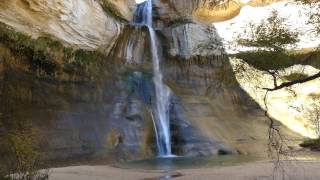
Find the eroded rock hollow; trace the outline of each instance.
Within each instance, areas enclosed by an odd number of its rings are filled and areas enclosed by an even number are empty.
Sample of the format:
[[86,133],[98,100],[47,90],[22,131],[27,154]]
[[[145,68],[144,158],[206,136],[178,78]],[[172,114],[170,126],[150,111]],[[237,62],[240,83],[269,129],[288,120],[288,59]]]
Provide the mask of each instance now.
[[[105,161],[120,159],[124,160],[145,158],[155,156],[156,152],[155,134],[151,111],[155,98],[149,32],[145,26],[138,27],[133,25],[133,15],[137,5],[132,1],[90,0],[46,1],[24,0],[6,0],[0,3],[0,100],[0,147],[8,147],[8,134],[29,131],[37,134],[37,145],[46,160],[101,159]],[[153,18],[156,35],[159,41],[158,50],[161,54],[161,67],[166,85],[170,87],[173,93],[170,103],[170,124],[172,152],[177,155],[189,156],[235,154],[240,153],[247,154],[260,151],[265,146],[267,121],[258,105],[240,88],[224,51],[221,38],[212,25],[203,24],[198,21],[200,16],[205,20],[202,14],[208,6],[208,2],[188,0],[166,1],[155,0]],[[235,4],[225,18],[229,18],[238,12],[237,3],[232,1]],[[215,21],[220,19],[211,13],[208,22]],[[5,148],[0,149],[1,158],[7,153]],[[292,131],[284,131],[293,136]]]

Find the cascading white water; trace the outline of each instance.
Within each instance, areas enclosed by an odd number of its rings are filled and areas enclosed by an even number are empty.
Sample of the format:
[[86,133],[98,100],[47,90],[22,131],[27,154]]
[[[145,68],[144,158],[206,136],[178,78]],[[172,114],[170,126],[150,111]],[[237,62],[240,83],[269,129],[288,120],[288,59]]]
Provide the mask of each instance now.
[[170,91],[168,87],[163,83],[163,77],[160,68],[160,64],[159,57],[157,54],[158,52],[156,46],[156,42],[155,40],[156,38],[154,30],[150,27],[148,27],[150,34],[152,54],[153,58],[153,67],[154,75],[153,80],[155,85],[156,97],[156,110],[157,126],[158,138],[159,154],[161,156],[167,156],[171,155],[171,144],[169,114],[169,103]]
[[153,80],[155,85],[156,101],[154,115],[154,120],[156,135],[156,139],[158,148],[158,152],[159,156],[172,156],[171,148],[171,144],[169,114],[169,105],[170,91],[168,87],[163,83],[163,77],[160,66],[160,60],[157,47],[157,41],[156,34],[152,26],[153,22],[152,21],[152,0],[147,0],[142,6],[138,8],[136,14],[134,22],[140,24],[147,26],[150,36],[151,49],[153,65],[153,71],[154,75]]

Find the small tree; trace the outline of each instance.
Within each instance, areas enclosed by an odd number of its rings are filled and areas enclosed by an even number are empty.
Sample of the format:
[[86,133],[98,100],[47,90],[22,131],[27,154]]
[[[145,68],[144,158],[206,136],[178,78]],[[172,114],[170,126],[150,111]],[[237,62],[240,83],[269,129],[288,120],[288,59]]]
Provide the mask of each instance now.
[[38,131],[33,128],[22,128],[8,133],[4,140],[6,141],[6,147],[2,147],[7,151],[1,162],[4,163],[0,168],[4,168],[0,172],[0,179],[29,180],[43,180],[48,179],[48,170],[38,170],[43,167],[43,166],[38,145],[39,138]]
[[309,17],[308,24],[312,25],[315,28],[311,31],[314,32],[318,35],[320,35],[320,1],[318,0],[295,0],[296,2],[301,3],[305,5],[310,5],[308,6],[312,9],[311,10],[308,14]]
[[319,94],[311,94],[309,95],[311,98],[312,102],[311,107],[310,107],[307,109],[306,110],[308,117],[314,126],[314,130],[316,134],[319,137],[316,139],[309,139],[300,144],[303,147],[310,148],[311,150],[320,151],[320,103]]
[[320,139],[320,102],[319,95],[317,94],[311,94],[310,96],[312,100],[312,107],[307,111],[308,113],[308,115],[312,123],[313,123],[315,132]]
[[249,23],[247,27],[244,31],[244,33],[239,34],[236,40],[238,44],[247,47],[252,47],[257,48],[260,50],[264,50],[278,52],[283,52],[287,46],[294,45],[299,41],[299,33],[295,31],[290,30],[286,22],[287,20],[286,18],[280,17],[277,11],[273,10],[270,16],[266,20],[262,20],[259,24],[255,24],[252,22]]
[[308,23],[313,25],[315,29],[314,30],[317,35],[320,35],[320,3],[316,3],[318,4],[311,4],[311,6],[315,5],[314,6],[316,10],[315,12],[311,13],[310,14]]

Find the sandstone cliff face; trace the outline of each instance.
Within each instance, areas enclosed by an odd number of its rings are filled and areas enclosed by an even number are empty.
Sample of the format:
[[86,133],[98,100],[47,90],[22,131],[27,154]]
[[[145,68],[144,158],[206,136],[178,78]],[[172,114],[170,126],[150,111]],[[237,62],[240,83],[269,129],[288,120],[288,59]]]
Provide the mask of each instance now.
[[[0,151],[1,156],[0,160],[1,164],[8,150],[6,135],[10,132],[20,132],[19,126],[29,130],[31,128],[37,132],[37,136],[41,136],[41,140],[37,143],[45,159],[54,161],[77,160],[84,157],[89,158],[104,158],[106,163],[116,158],[123,159],[145,158],[154,154],[155,148],[153,137],[153,131],[152,118],[148,106],[149,100],[152,93],[152,80],[149,76],[126,69],[126,72],[120,71],[115,64],[97,62],[97,57],[90,55],[87,60],[77,63],[64,62],[64,67],[54,66],[55,68],[50,70],[51,73],[42,73],[42,70],[32,68],[33,59],[24,54],[20,55],[15,51],[0,44],[0,96],[1,100],[0,111],[0,144],[3,148]],[[89,78],[83,70],[90,70],[98,73],[98,77]],[[89,55],[82,51],[81,56],[85,57]],[[60,72],[64,73],[63,77],[55,74]],[[44,59],[40,64],[41,69],[45,63]]]
[[134,12],[135,8],[136,5],[135,0],[99,0],[100,3],[103,8],[106,8],[106,12],[107,11],[108,11],[107,9],[113,9],[115,14],[113,15],[117,15],[120,16],[124,19],[128,21],[130,21],[133,17]]
[[170,56],[177,56],[182,58],[187,59],[191,58],[195,56],[200,56],[223,55],[224,52],[223,49],[222,39],[221,39],[213,26],[208,26],[194,23],[190,22],[192,23],[188,23],[176,26],[173,25],[168,27],[164,28],[163,33],[169,42],[168,53],[169,51]]
[[238,0],[226,2],[218,5],[216,1],[208,0],[167,0],[169,1],[161,0],[156,0],[155,3],[159,11],[160,17],[167,19],[176,19],[181,17],[190,19],[199,20],[206,23],[221,21],[229,19],[236,16],[240,11],[243,4]]
[[253,0],[248,2],[239,0],[226,1],[226,2],[222,1],[220,2],[213,0],[155,0],[154,2],[157,9],[161,18],[167,21],[173,20],[181,18],[192,19],[199,21],[203,23],[209,23],[223,21],[231,19],[235,17],[239,14],[242,7],[246,5],[255,6],[264,6],[279,0],[267,0],[269,1]]
[[[264,113],[259,106],[239,85],[234,75],[232,67],[227,58],[212,56],[201,57],[197,56],[187,60],[183,60],[176,58],[172,59],[171,63],[167,64],[164,69],[167,83],[178,98],[179,98],[183,108],[180,114],[184,115],[187,120],[193,127],[197,129],[207,138],[211,140],[217,140],[227,146],[234,148],[244,155],[253,154],[263,157],[267,155],[266,151],[268,142],[268,130],[269,120],[265,117]],[[294,133],[283,124],[276,125],[284,136],[289,138],[293,146],[303,139],[302,137]]]
[[[305,137],[314,138],[319,138],[319,123],[316,117],[319,110],[319,97],[320,81],[317,79],[301,84],[297,84],[289,88],[286,88],[275,91],[270,91],[265,98],[266,92],[263,88],[274,88],[274,80],[271,75],[251,66],[242,60],[238,59],[231,59],[230,62],[236,73],[235,73],[237,80],[243,89],[264,109],[268,109],[268,114],[273,118],[279,121],[293,131]],[[319,72],[319,69],[306,65],[296,65],[283,69],[278,72],[279,76],[277,79],[278,84],[288,81],[288,76],[296,74],[301,75],[311,76]],[[245,70],[236,72],[238,71],[235,70],[241,66]]]
[[[67,48],[58,43],[48,39],[31,40],[9,30],[0,33],[0,119],[0,138],[18,125],[31,122],[34,128],[39,129],[43,139],[41,148],[49,160],[99,157],[126,159],[137,159],[155,155],[156,149],[151,110],[154,105],[154,85],[152,81],[149,36],[146,28],[137,28],[129,25],[123,26],[121,22],[130,19],[132,15],[130,5],[125,4],[133,1],[55,0],[42,1],[30,0],[8,0],[0,5],[0,21],[12,26],[16,30],[35,36],[48,35],[76,48]],[[155,8],[160,16],[161,27],[156,29],[159,41],[159,52],[163,52],[163,66],[164,76],[173,93],[170,112],[174,153],[181,155],[202,155],[235,153],[236,149],[245,154],[260,152],[267,139],[262,129],[267,129],[266,119],[257,105],[240,88],[235,79],[229,62],[223,58],[223,50],[221,40],[214,27],[196,23],[195,10],[200,8],[202,0],[175,0],[167,1],[161,0],[154,3],[160,5]],[[112,53],[104,54],[76,49],[98,50],[112,49]],[[0,154],[7,153],[0,150]],[[258,141],[260,145],[254,146]]]
[[[51,35],[68,45],[80,48],[93,50],[100,49],[109,49],[120,32],[121,24],[113,17],[109,14],[104,12],[98,1],[92,0],[22,0],[6,0],[0,3],[0,21],[11,26],[16,30],[30,35],[34,37],[38,37],[44,35]],[[132,16],[132,7],[130,7],[122,1],[117,1],[117,3],[113,5],[119,9],[123,9],[121,12],[128,21]],[[117,11],[113,9],[110,11]]]

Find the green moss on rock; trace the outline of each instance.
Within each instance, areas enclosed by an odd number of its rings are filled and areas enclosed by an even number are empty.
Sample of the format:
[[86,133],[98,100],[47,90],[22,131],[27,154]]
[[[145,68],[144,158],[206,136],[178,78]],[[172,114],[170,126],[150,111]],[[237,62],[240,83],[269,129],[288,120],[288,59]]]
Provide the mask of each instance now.
[[295,81],[301,79],[307,78],[308,76],[308,75],[300,73],[293,73],[291,74],[283,77],[287,80],[290,81]]
[[303,51],[280,52],[262,51],[251,51],[249,52],[241,52],[237,54],[233,55],[238,58],[242,59],[248,63],[256,68],[261,70],[265,70],[274,69],[274,70],[286,68],[294,65],[297,64],[311,65],[315,67],[320,67],[320,51],[303,52]]
[[308,148],[314,151],[320,151],[320,139],[310,139],[308,140],[307,140],[300,144],[301,148],[302,147]]
[[104,57],[102,54],[96,51],[90,51],[79,49],[80,50],[76,50],[74,54],[75,59],[75,63],[76,62],[80,64],[88,64],[95,61],[100,60]]
[[97,51],[92,51],[77,49],[70,47],[66,47],[59,41],[54,39],[48,35],[40,37],[35,39],[25,34],[16,31],[10,27],[0,22],[0,43],[11,50],[13,54],[21,60],[26,60],[30,71],[34,72],[39,75],[43,76],[49,76],[53,77],[60,72],[62,72],[86,76],[92,76],[92,74],[96,73],[94,67],[98,67],[94,64],[105,60],[105,56],[101,53]]
[[18,55],[27,57],[29,61],[29,66],[30,70],[35,71],[42,71],[49,75],[54,75],[54,71],[56,70],[57,66],[54,60],[57,52],[58,51],[63,48],[62,44],[58,41],[53,40],[49,37],[41,37],[37,39],[33,39],[29,36],[22,33],[16,31],[8,26],[4,24],[0,23],[0,43],[7,47],[13,52]]
[[256,68],[261,70],[278,69],[285,68],[291,66],[295,64],[295,61],[293,61],[292,56],[284,52],[278,53],[267,51],[255,51],[251,52],[243,52],[236,54],[236,57],[242,59],[248,63]]

